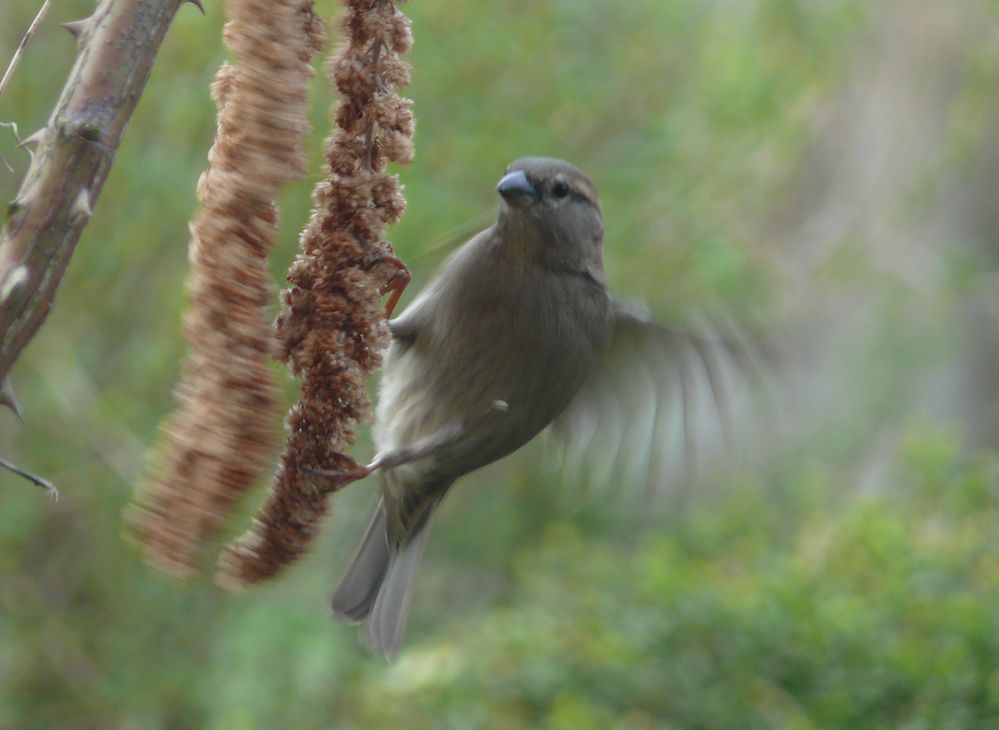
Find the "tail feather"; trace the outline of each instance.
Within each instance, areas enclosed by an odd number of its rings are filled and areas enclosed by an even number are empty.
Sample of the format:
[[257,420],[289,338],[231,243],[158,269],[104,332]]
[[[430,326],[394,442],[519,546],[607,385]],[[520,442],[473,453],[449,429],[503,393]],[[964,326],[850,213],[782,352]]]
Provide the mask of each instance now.
[[368,641],[370,648],[388,658],[396,656],[401,648],[407,623],[412,593],[413,580],[430,531],[430,520],[427,519],[410,541],[391,556],[388,567],[368,618]]
[[[414,577],[428,537],[433,513],[452,482],[445,482],[423,490],[423,497],[402,504],[385,493],[365,533],[360,546],[342,580],[333,593],[330,606],[335,615],[354,623],[367,622],[367,643],[372,650],[388,658],[398,655],[405,634]],[[396,540],[396,531],[402,536]]]
[[359,548],[344,576],[332,595],[331,608],[334,614],[351,622],[357,623],[365,620],[371,611],[390,566],[392,559],[387,540],[386,515],[384,503],[380,501],[365,533]]

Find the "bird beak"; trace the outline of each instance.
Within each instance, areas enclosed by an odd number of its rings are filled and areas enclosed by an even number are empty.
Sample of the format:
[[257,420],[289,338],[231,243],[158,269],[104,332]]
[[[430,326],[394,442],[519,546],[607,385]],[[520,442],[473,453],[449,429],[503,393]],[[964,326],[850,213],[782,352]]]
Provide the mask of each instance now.
[[505,175],[498,183],[496,189],[506,202],[515,207],[522,207],[538,201],[540,197],[536,188],[531,184],[523,170],[515,170]]

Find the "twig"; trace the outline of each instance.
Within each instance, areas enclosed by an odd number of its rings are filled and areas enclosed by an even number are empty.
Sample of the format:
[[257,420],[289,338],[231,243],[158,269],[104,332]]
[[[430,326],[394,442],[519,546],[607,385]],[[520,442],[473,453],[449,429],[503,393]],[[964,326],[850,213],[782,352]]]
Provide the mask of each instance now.
[[49,493],[50,498],[53,502],[58,501],[59,493],[56,487],[50,482],[44,479],[24,470],[8,461],[0,457],[0,466],[22,477],[40,487],[44,489]]
[[51,5],[51,0],[44,0],[44,3],[29,26],[21,40],[14,54],[2,79],[0,79],[0,96],[2,96],[11,78],[19,63],[25,49],[30,39],[37,28],[46,15]]

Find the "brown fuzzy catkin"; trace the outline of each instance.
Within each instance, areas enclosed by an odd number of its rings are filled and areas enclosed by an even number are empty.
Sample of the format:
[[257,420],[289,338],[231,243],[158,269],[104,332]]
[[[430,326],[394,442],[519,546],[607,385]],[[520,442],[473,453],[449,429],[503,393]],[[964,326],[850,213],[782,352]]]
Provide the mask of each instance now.
[[323,44],[322,27],[310,0],[229,0],[224,38],[235,62],[221,66],[212,85],[212,96],[219,108],[216,138],[209,155],[210,165],[197,184],[201,210],[191,225],[189,294],[190,304],[184,320],[188,349],[176,393],[177,408],[164,424],[165,439],[150,467],[146,483],[126,515],[126,524],[144,546],[148,561],[181,577],[193,571],[201,544],[213,534],[239,498],[255,481],[273,456],[273,426],[278,417],[274,383],[268,362],[275,345],[266,307],[273,301],[273,285],[265,257],[277,238],[277,211],[274,201],[280,185],[302,175],[305,168],[303,138],[309,127],[306,119],[307,83],[313,72],[308,62]]
[[245,586],[269,578],[303,554],[327,512],[329,489],[309,469],[340,468],[348,461],[342,456],[356,439],[356,424],[370,416],[370,403],[364,387],[367,376],[379,367],[388,336],[379,290],[395,271],[378,260],[392,252],[382,239],[386,226],[399,220],[406,204],[397,177],[384,173],[387,162],[407,163],[412,157],[413,118],[410,101],[399,96],[394,87],[409,83],[409,65],[399,57],[412,43],[409,20],[389,0],[348,0],[343,20],[343,43],[330,61],[327,72],[341,94],[333,113],[337,128],[327,142],[327,179],[315,186],[313,216],[300,241],[300,252],[289,272],[283,310],[275,325],[283,357],[300,383],[302,396],[288,416],[290,436],[266,503],[258,513],[250,530],[222,553],[217,581],[229,587]]

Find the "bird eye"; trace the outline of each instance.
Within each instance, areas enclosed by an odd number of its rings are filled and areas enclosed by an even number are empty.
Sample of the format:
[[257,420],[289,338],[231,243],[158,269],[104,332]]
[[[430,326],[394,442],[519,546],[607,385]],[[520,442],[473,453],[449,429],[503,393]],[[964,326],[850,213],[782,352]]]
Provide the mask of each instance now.
[[570,194],[570,187],[565,181],[557,181],[552,188],[552,194],[557,198],[564,198]]

